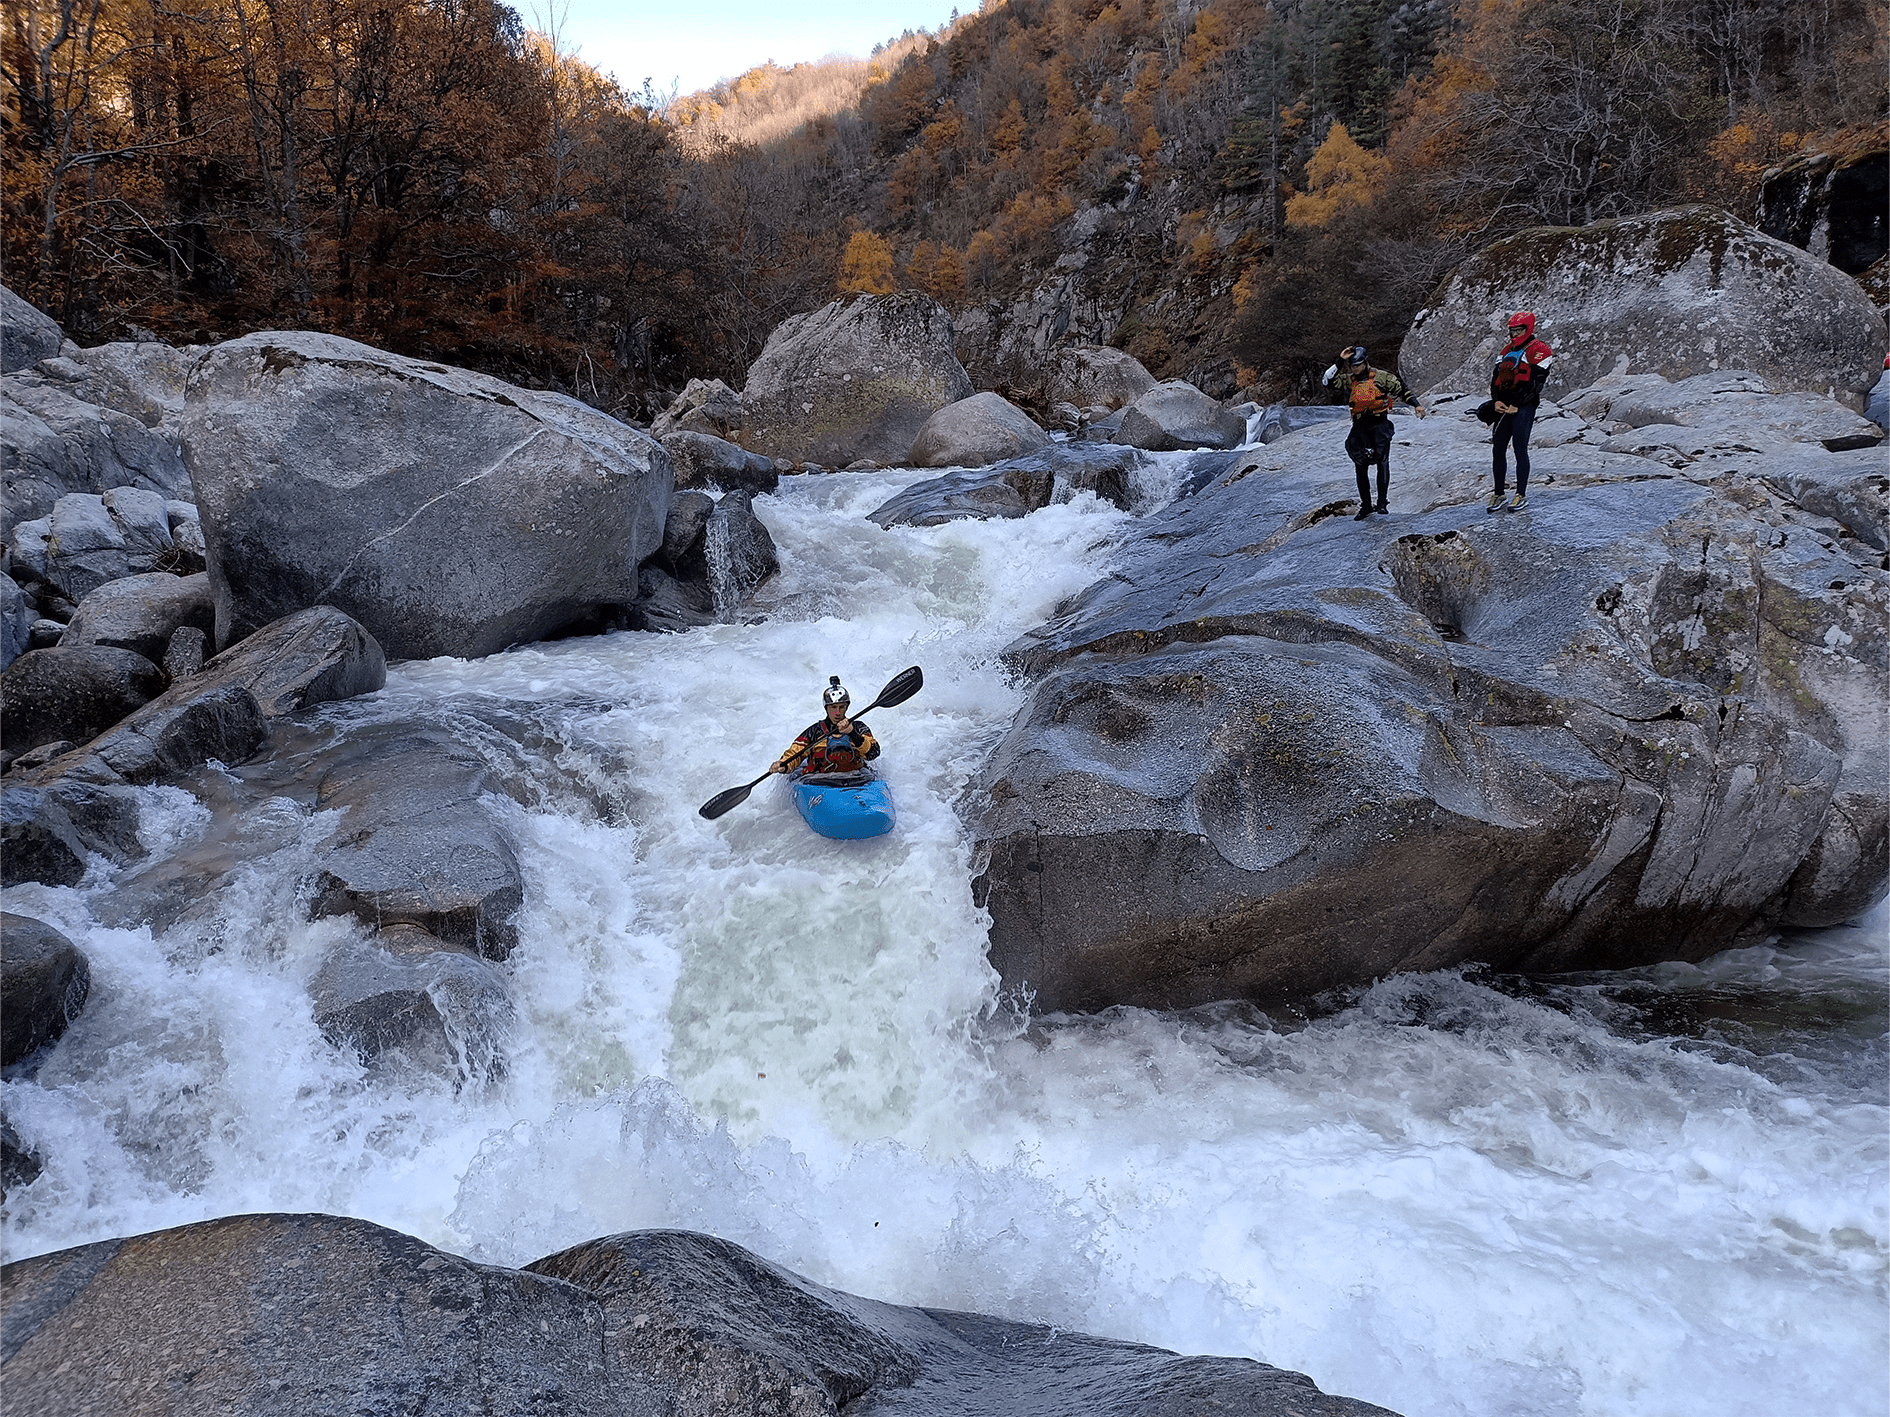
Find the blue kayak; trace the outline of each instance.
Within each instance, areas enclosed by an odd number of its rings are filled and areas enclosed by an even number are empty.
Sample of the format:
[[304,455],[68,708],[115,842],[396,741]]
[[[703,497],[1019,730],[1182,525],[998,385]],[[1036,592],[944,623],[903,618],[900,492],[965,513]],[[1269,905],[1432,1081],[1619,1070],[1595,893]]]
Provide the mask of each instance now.
[[885,782],[868,773],[809,775],[793,782],[795,801],[802,817],[816,833],[829,838],[847,840],[869,838],[891,831],[896,821],[895,809]]

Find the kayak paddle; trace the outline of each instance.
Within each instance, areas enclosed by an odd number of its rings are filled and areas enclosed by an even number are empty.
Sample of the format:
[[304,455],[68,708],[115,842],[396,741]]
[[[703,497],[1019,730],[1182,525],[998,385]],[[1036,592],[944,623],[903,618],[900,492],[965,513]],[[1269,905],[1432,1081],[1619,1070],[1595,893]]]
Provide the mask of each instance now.
[[[875,700],[856,715],[848,714],[849,718],[861,717],[877,708],[896,706],[912,698],[922,688],[923,678],[920,666],[912,666],[900,672],[889,681]],[[708,820],[716,819],[747,799],[753,789],[772,774],[772,769],[749,783],[728,789],[716,795],[699,808],[699,815]]]

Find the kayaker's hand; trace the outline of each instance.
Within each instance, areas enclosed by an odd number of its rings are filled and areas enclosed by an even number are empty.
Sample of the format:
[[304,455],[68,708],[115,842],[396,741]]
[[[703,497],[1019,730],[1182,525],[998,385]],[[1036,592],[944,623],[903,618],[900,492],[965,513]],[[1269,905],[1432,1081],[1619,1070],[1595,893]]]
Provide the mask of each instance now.
[[852,728],[851,720],[845,717],[843,717],[833,722],[833,728],[842,733],[850,733]]
[[1494,405],[1499,414],[1506,415],[1513,415],[1519,411],[1517,407],[1498,401]]
[[1422,407],[1417,405],[1413,405],[1414,412],[1421,420],[1426,416],[1426,410]]
[[787,768],[781,761],[777,760],[771,766],[769,770],[770,774],[779,774],[787,772]]

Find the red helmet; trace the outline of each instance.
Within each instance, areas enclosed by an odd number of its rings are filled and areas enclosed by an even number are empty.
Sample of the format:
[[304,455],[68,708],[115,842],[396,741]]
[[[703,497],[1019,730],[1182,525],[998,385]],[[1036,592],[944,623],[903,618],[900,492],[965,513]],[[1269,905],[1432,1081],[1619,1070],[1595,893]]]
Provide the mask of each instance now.
[[1526,339],[1535,335],[1536,317],[1534,313],[1526,311],[1519,311],[1511,315],[1508,324],[1509,331],[1513,341],[1519,338]]

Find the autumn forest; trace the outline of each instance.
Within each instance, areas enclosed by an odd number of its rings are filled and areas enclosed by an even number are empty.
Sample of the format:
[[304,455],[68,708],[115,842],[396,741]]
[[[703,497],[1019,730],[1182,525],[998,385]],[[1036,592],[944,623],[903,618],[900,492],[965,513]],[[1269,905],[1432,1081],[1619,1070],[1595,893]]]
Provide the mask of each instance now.
[[1161,375],[1290,391],[1342,336],[1392,345],[1437,279],[1468,252],[1526,225],[1581,223],[1683,201],[1709,201],[1749,217],[1760,173],[1803,147],[1874,128],[1885,120],[1886,7],[1868,0],[992,0],[933,34],[905,34],[863,60],[764,68],[682,99],[615,82],[495,0],[6,0],[4,26],[4,278],[85,342],[150,334],[177,342],[207,342],[266,327],[316,328],[570,392],[628,417],[644,417],[692,374],[739,379],[779,320],[850,290],[924,289],[955,313],[1014,302],[1071,271],[1111,287],[1126,315],[1106,334]]

